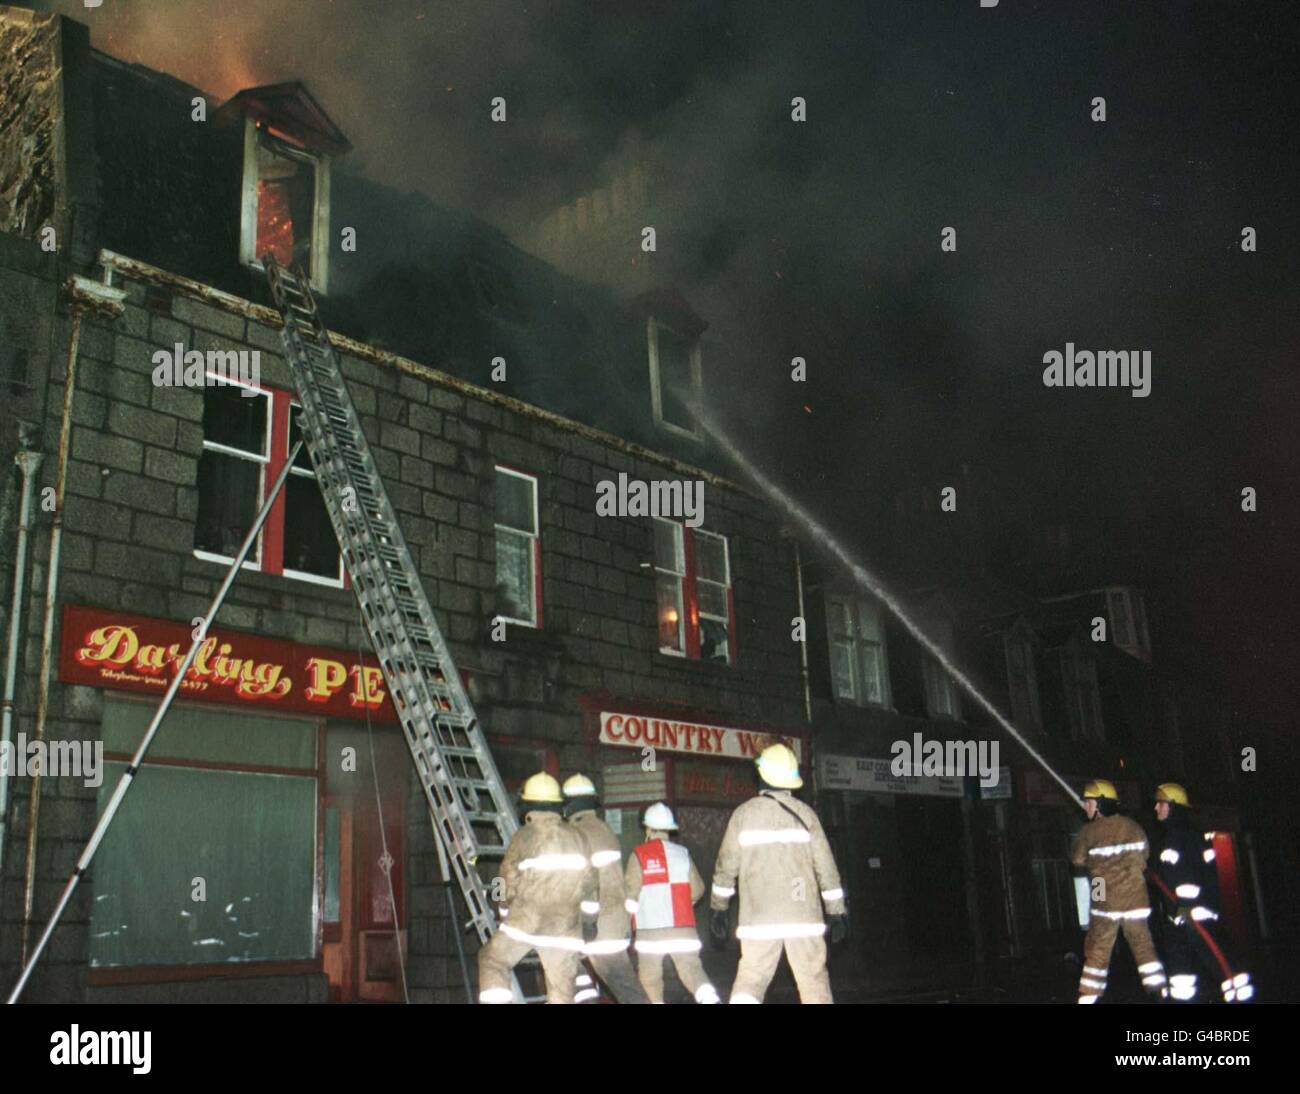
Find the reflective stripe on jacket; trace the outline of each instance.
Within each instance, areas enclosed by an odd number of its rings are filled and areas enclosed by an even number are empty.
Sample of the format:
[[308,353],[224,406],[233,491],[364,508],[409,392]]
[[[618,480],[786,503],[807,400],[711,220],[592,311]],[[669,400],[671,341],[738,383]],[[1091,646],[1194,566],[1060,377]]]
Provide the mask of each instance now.
[[1102,887],[1092,886],[1091,912],[1107,918],[1123,915],[1136,918],[1149,914],[1150,904],[1144,872],[1150,852],[1145,832],[1134,820],[1118,814],[1108,817],[1098,814],[1093,820],[1086,822],[1076,838],[1071,853],[1072,864],[1077,867],[1085,867],[1093,879],[1102,878]]
[[738,938],[792,938],[822,934],[825,928],[823,915],[839,915],[845,912],[844,892],[830,846],[815,810],[785,791],[765,790],[733,811],[714,867],[711,908],[725,911],[738,889],[740,900]]
[[558,814],[534,811],[526,814],[525,823],[513,834],[500,867],[503,917],[501,931],[510,937],[541,947],[582,950],[582,902],[595,902],[597,892],[596,877],[581,837]]
[[584,811],[573,816],[568,823],[582,840],[590,863],[596,873],[599,905],[597,940],[626,939],[630,936],[630,921],[625,905],[626,899],[623,877],[621,844],[609,827],[594,811]]

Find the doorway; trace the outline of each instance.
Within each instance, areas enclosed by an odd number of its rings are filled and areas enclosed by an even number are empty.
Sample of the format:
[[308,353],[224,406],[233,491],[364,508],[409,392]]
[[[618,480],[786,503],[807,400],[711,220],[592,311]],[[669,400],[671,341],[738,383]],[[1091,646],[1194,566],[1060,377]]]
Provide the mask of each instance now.
[[404,998],[401,964],[407,953],[405,894],[405,811],[409,786],[409,753],[400,731],[393,727],[374,728],[372,768],[371,745],[364,727],[330,725],[326,730],[325,787],[321,824],[322,928],[321,949],[331,1002],[401,1002]]

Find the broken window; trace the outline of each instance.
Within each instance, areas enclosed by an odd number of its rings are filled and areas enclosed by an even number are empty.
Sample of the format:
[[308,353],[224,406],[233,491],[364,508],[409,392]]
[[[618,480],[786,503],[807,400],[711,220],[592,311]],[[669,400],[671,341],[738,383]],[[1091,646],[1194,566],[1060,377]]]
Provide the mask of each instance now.
[[540,551],[537,512],[537,478],[498,465],[496,472],[495,516],[497,607],[497,616],[509,622],[535,627],[540,626],[540,599],[539,574]]
[[[332,524],[305,446],[294,463],[284,487],[284,538],[283,571],[287,576],[324,579],[342,584],[342,560]],[[289,426],[285,459],[301,436],[297,420],[302,408],[292,402],[289,407]]]
[[657,616],[660,653],[730,665],[734,655],[734,630],[728,547],[725,537],[660,518],[653,518]]
[[286,267],[301,266],[318,292],[326,290],[329,179],[328,160],[290,142],[269,126],[249,120],[246,139],[241,237],[241,262],[260,270],[267,254]]
[[731,594],[727,542],[724,537],[701,530],[693,530],[696,568],[696,590],[698,610],[700,658],[704,660],[729,663],[730,599]]
[[684,585],[686,573],[682,525],[658,518],[653,518],[657,612],[660,652],[683,657],[686,652],[684,638]]

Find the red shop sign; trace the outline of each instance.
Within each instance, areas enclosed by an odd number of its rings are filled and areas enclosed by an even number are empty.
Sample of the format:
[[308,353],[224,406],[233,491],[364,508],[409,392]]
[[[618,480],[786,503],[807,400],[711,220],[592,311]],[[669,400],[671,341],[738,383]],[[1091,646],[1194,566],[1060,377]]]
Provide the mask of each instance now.
[[[358,659],[358,654],[262,637],[215,627],[210,630],[183,683],[178,698],[226,704],[241,704],[324,717],[343,718],[394,722],[398,720],[381,673],[373,657]],[[193,642],[192,629],[184,624],[69,604],[64,608],[58,676],[63,683],[159,694],[166,689]]]

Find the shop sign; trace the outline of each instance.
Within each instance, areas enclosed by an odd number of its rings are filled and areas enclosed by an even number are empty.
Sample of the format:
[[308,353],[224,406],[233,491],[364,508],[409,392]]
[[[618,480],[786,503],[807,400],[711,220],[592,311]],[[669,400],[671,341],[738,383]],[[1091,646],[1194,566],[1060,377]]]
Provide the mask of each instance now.
[[[359,659],[357,653],[300,644],[215,627],[210,630],[182,684],[178,699],[248,706],[260,710],[278,710],[315,716],[395,722],[397,718],[381,672],[372,658]],[[195,636],[185,624],[70,604],[64,608],[58,678],[68,684],[161,695],[173,679]]]
[[844,790],[875,793],[902,794],[951,797],[961,797],[963,793],[962,778],[953,776],[898,776],[892,773],[893,760],[889,759],[823,754],[819,758],[819,788],[825,790]]
[[[754,760],[766,742],[769,734],[731,727],[700,724],[682,720],[621,712],[601,711],[599,741],[607,745],[640,749],[648,747],[658,750],[707,756]],[[802,744],[798,739],[775,734],[785,740],[802,762]]]

